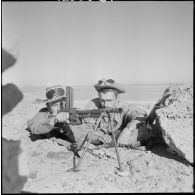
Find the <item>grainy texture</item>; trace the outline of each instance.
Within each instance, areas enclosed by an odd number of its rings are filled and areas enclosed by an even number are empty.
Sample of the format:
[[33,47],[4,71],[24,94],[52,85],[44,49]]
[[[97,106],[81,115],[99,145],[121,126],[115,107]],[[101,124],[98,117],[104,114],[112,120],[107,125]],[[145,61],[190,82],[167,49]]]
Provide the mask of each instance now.
[[185,158],[190,162],[192,163],[193,161],[193,88],[191,84],[180,84],[171,86],[165,90],[164,95],[169,94],[171,94],[170,95],[166,101],[166,106],[165,107],[158,110],[157,109],[157,114],[162,133],[164,140],[169,147],[170,150],[177,152],[178,155]]
[[[92,154],[87,152],[85,157],[80,166],[80,171],[76,173],[66,171],[74,166],[72,161],[73,155],[64,147],[59,145],[50,139],[39,139],[35,141],[31,141],[29,137],[29,132],[25,130],[26,126],[26,121],[32,117],[43,105],[34,103],[36,95],[24,92],[24,98],[22,102],[17,105],[15,109],[7,114],[3,119],[3,135],[9,139],[21,140],[23,150],[27,156],[26,161],[28,168],[28,179],[23,188],[24,191],[42,193],[79,193],[118,192],[193,192],[193,167],[187,165],[184,161],[174,154],[166,150],[166,147],[160,145],[153,148],[149,151],[141,151],[122,148],[119,148],[119,150],[123,167],[128,171],[130,175],[126,177],[122,177],[115,173],[118,165],[114,148],[97,150]],[[149,112],[153,105],[140,105],[136,105],[142,107],[148,112]],[[82,151],[79,152],[81,155]]]

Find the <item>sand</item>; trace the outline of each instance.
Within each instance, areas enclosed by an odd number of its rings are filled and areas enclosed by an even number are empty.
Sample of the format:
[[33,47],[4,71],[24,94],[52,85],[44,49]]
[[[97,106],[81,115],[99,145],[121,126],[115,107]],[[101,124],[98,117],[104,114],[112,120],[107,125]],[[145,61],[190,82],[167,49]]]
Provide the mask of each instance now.
[[[50,139],[31,141],[29,137],[29,132],[25,130],[26,126],[26,121],[32,117],[43,105],[34,103],[35,97],[31,94],[24,93],[24,99],[16,106],[14,110],[3,116],[2,123],[2,136],[10,140],[20,140],[23,154],[19,164],[19,169],[22,175],[27,174],[27,181],[23,187],[23,191],[41,193],[98,193],[114,192],[118,193],[123,192],[193,192],[193,167],[187,164],[174,154],[168,151],[165,146],[159,145],[149,151],[143,151],[119,148],[122,164],[124,168],[128,173],[128,176],[122,177],[115,173],[118,167],[118,165],[114,148],[97,150],[92,154],[87,152],[85,157],[80,166],[80,172],[67,172],[73,165],[73,154],[64,147],[59,145]],[[139,104],[139,106],[145,108],[147,112],[151,109],[152,104]],[[75,107],[82,107],[81,102],[75,102]]]

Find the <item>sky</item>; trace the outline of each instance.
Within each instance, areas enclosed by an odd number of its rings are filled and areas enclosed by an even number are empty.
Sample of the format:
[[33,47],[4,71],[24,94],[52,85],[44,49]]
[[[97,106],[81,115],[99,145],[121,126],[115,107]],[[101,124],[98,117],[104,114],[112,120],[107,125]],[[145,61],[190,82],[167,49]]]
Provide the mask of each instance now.
[[2,37],[11,40],[7,48],[14,52],[18,59],[16,64],[2,75],[2,80],[3,84],[13,82],[19,86],[47,86],[56,84],[75,85],[91,85],[96,83],[100,78],[114,78],[116,82],[134,84],[181,82],[188,82],[193,80],[193,1],[144,1],[138,2],[134,1],[112,2],[59,2],[55,1],[51,2],[2,2]]

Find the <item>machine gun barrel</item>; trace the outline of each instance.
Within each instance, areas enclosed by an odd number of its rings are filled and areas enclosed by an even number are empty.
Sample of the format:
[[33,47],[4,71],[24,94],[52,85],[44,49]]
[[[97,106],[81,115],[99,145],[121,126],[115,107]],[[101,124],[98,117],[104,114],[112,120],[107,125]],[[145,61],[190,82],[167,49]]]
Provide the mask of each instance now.
[[106,108],[98,109],[80,110],[76,109],[73,108],[68,110],[66,109],[62,109],[58,112],[68,112],[70,114],[70,118],[72,114],[72,117],[77,118],[88,118],[93,117],[91,118],[96,118],[101,117],[99,116],[103,113],[107,114],[108,113],[121,113],[122,111],[122,109],[120,108],[108,108],[110,109]]

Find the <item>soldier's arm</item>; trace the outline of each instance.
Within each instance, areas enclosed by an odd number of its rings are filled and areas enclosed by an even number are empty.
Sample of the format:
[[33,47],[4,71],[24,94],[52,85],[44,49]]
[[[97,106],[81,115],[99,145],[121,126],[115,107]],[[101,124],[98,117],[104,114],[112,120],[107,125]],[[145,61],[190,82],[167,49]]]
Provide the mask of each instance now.
[[134,129],[138,127],[141,121],[144,121],[147,115],[146,111],[136,106],[133,107],[127,104],[125,104],[123,108],[124,112],[125,112],[124,117],[125,117],[126,127],[132,129]]
[[28,127],[33,134],[44,134],[50,132],[53,128],[54,130],[54,126],[56,122],[56,118],[54,116],[47,112],[38,112],[33,118],[27,121],[27,123]]
[[[123,108],[125,114],[124,115],[124,124],[125,122],[124,128],[120,134],[117,140],[117,142],[119,145],[120,146],[128,145],[131,144],[133,138],[130,137],[131,134],[141,125],[141,121],[145,120],[146,114],[146,112],[145,111],[141,109],[136,107],[132,108],[132,106],[125,106],[127,107]],[[135,137],[135,141],[134,139],[133,142],[136,141],[136,138],[138,135]]]
[[[93,130],[95,126],[96,120],[97,119],[91,118],[84,118],[86,119],[82,119],[82,121],[87,127],[88,128]],[[94,109],[98,109],[95,104],[96,99],[94,100],[92,100],[87,103],[84,109],[87,110]]]

